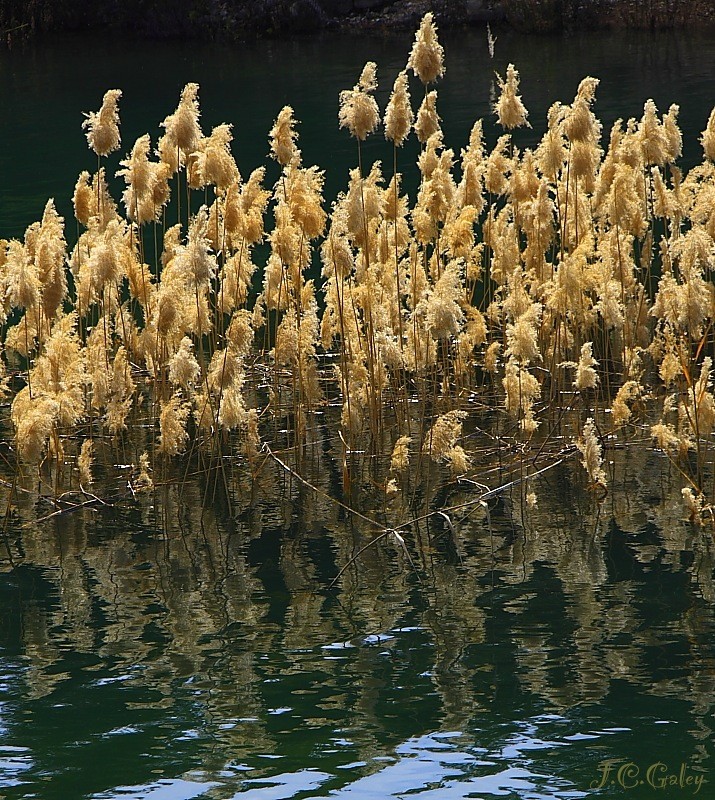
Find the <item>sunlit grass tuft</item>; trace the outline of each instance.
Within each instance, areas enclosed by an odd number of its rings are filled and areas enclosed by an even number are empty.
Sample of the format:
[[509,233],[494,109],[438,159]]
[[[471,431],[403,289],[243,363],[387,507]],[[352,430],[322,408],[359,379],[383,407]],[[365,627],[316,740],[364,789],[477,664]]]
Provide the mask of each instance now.
[[[446,464],[445,480],[476,479],[495,462],[517,468],[525,504],[534,505],[530,476],[542,473],[546,456],[582,454],[585,483],[601,494],[609,482],[605,447],[635,436],[661,450],[683,475],[689,514],[701,518],[713,504],[715,485],[710,464],[715,411],[712,384],[715,234],[715,174],[712,115],[702,138],[704,161],[686,174],[676,165],[683,146],[674,105],[663,116],[649,99],[640,118],[615,122],[606,143],[593,109],[598,79],[584,77],[571,104],[553,103],[544,136],[535,150],[518,150],[511,133],[529,122],[516,68],[509,64],[493,109],[503,133],[489,150],[481,121],[475,123],[467,146],[458,154],[445,144],[434,85],[446,72],[432,15],[424,17],[407,65],[422,83],[420,107],[413,112],[407,71],[399,72],[383,117],[389,166],[363,163],[362,142],[380,126],[376,64],[367,63],[356,85],[340,94],[338,121],[357,141],[356,166],[328,214],[323,195],[324,173],[303,163],[292,108],[279,110],[269,138],[270,154],[282,171],[274,186],[266,188],[264,166],[243,179],[231,151],[231,126],[220,125],[203,135],[197,84],[187,84],[154,149],[147,133],[114,168],[125,184],[120,206],[108,191],[109,156],[121,146],[117,89],[83,123],[98,166],[80,175],[73,193],[78,234],[71,250],[52,200],[22,241],[4,242],[0,255],[3,385],[10,387],[17,467],[73,464],[83,489],[95,482],[92,470],[102,452],[96,441],[132,460],[136,490],[149,488],[169,474],[168,463],[184,454],[223,469],[226,453],[243,463],[255,481],[268,454],[283,453],[297,476],[325,437],[321,415],[328,419],[328,449],[341,468],[346,498],[366,482],[410,503],[417,497],[417,476]],[[417,196],[404,195],[397,153],[412,131],[420,142]],[[493,438],[487,449],[479,433]]]

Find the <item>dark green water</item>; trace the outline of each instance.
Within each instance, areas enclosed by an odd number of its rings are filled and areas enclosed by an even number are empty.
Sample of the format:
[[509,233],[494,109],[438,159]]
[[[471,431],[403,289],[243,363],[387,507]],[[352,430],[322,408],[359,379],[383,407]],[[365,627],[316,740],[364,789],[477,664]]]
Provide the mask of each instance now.
[[[411,560],[390,537],[363,553],[331,589],[331,581],[373,534],[316,494],[267,471],[256,490],[235,488],[230,513],[220,494],[193,477],[141,500],[36,521],[55,510],[30,482],[13,505],[0,555],[0,798],[284,799],[323,798],[518,799],[712,797],[715,672],[714,552],[712,533],[683,521],[677,479],[659,456],[642,448],[614,451],[613,491],[598,505],[570,478],[576,463],[549,472],[537,488],[539,508],[523,513],[517,493],[455,518],[455,535],[439,525],[414,525],[405,536]],[[337,128],[337,92],[353,84],[366,58],[376,60],[384,82],[381,101],[405,60],[410,38],[348,38],[236,47],[77,41],[50,43],[0,52],[0,236],[20,235],[53,195],[67,218],[77,172],[95,167],[80,128],[83,110],[97,109],[106,88],[122,88],[123,151],[172,111],[185,81],[200,83],[204,129],[225,120],[235,124],[237,162],[245,175],[266,160],[268,129],[284,102],[297,110],[304,161],[328,169],[327,196],[342,189],[354,160],[354,143]],[[534,127],[522,140],[533,141],[543,132],[546,108],[556,99],[571,100],[581,76],[601,76],[597,108],[606,126],[617,116],[639,116],[645,99],[653,96],[662,111],[678,101],[686,137],[685,162],[699,159],[697,140],[711,110],[715,41],[670,36],[526,39],[501,34],[491,63],[481,34],[444,36],[448,70],[438,101],[450,147],[460,149],[475,118],[488,114],[491,71],[516,62]],[[375,136],[367,157],[389,159],[389,152]],[[330,472],[323,466],[314,481],[329,491]],[[9,489],[0,485],[3,516]]]
[[16,567],[0,573],[0,676],[0,794],[8,798],[393,798],[579,798],[600,784],[606,760],[619,760],[599,798],[691,797],[696,784],[655,790],[646,777],[654,765],[679,779],[706,779],[697,796],[711,797],[715,684],[715,630],[712,533],[683,521],[676,483],[658,455],[617,455],[612,494],[598,507],[571,480],[574,464],[539,484],[539,508],[523,517],[510,497],[455,520],[457,542],[441,527],[413,526],[406,535],[414,570],[391,540],[369,549],[331,590],[328,585],[339,569],[372,535],[313,494],[264,475],[265,499],[245,497],[230,520],[196,480],[163,489],[148,501],[31,524],[44,507],[32,488],[17,501],[11,535]]
[[[26,226],[40,217],[48,197],[53,197],[68,220],[73,220],[70,201],[79,171],[96,169],[96,159],[88,149],[81,126],[84,112],[97,110],[107,88],[121,88],[122,149],[108,160],[110,175],[138,137],[149,132],[155,146],[160,122],[175,109],[181,89],[188,81],[199,82],[203,131],[225,121],[234,124],[234,151],[242,175],[267,162],[268,133],[280,109],[288,103],[296,110],[304,163],[326,169],[326,195],[329,201],[347,185],[348,171],[356,162],[355,142],[337,125],[338,92],[355,84],[366,59],[378,63],[379,105],[384,108],[397,72],[405,67],[412,35],[390,37],[334,37],[230,47],[196,43],[63,40],[0,51],[0,217],[3,237],[21,236]],[[491,123],[495,70],[503,75],[510,61],[520,70],[522,93],[533,131],[518,130],[516,140],[524,146],[534,145],[545,131],[547,110],[554,101],[572,102],[580,79],[589,74],[601,78],[595,109],[604,124],[605,138],[615,118],[641,117],[644,101],[652,97],[663,113],[672,102],[681,105],[680,120],[685,133],[684,164],[692,164],[703,157],[698,141],[715,101],[711,85],[715,67],[715,40],[678,34],[605,34],[564,37],[525,38],[504,32],[498,36],[495,58],[490,60],[482,32],[451,33],[442,37],[446,53],[446,77],[437,85],[446,144],[459,153],[475,120],[483,117],[490,147],[499,135]],[[379,133],[366,140],[366,160],[381,159],[391,166],[392,150]],[[408,145],[401,154],[401,168],[414,167],[415,148]],[[413,85],[413,106],[422,100],[422,89]]]

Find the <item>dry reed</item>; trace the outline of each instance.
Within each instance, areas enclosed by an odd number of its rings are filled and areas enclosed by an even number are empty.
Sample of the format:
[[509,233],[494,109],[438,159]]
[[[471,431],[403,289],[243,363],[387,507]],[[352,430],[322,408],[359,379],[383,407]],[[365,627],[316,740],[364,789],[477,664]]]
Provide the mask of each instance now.
[[[423,101],[413,113],[406,70],[398,74],[384,117],[385,136],[392,144],[392,173],[386,179],[380,162],[364,165],[360,145],[380,124],[375,63],[367,62],[355,87],[340,94],[339,123],[358,141],[357,165],[329,215],[324,209],[322,171],[302,164],[292,108],[282,108],[270,133],[270,154],[282,170],[273,190],[265,188],[263,167],[243,180],[231,151],[231,127],[221,124],[206,137],[201,130],[197,84],[187,85],[153,152],[149,134],[138,139],[115,173],[125,180],[123,214],[107,188],[108,157],[121,146],[117,89],[106,93],[101,109],[83,123],[98,169],[80,174],[73,196],[80,235],[70,252],[52,200],[22,241],[2,242],[2,386],[12,377],[15,450],[20,463],[62,462],[69,441],[83,487],[91,484],[96,437],[119,444],[136,418],[149,425],[132,484],[137,491],[152,487],[152,462],[188,452],[215,455],[237,440],[240,457],[254,465],[271,424],[283,428],[298,469],[313,439],[316,413],[336,402],[342,409],[339,435],[346,490],[357,473],[382,471],[389,494],[426,460],[447,464],[453,477],[480,473],[480,454],[469,450],[475,400],[490,410],[497,430],[519,444],[522,482],[571,409],[577,417],[570,430],[591,487],[607,487],[602,448],[611,432],[626,436],[651,417],[653,441],[688,477],[688,513],[700,517],[715,491],[709,460],[715,416],[712,382],[715,236],[715,111],[703,133],[704,161],[685,175],[676,164],[683,146],[674,105],[662,116],[649,99],[640,118],[615,122],[607,144],[592,109],[599,81],[586,77],[571,104],[551,106],[546,133],[534,151],[517,149],[511,132],[528,123],[516,68],[509,64],[493,111],[504,132],[489,151],[479,120],[459,156],[445,146],[433,83],[446,72],[434,20],[425,16],[407,64],[424,86]],[[413,130],[422,145],[418,161],[420,183],[414,203],[402,193],[396,153]],[[258,276],[253,252],[265,241],[270,249],[265,270]],[[323,283],[316,287],[313,262],[320,253]],[[275,220],[269,235],[263,229],[269,208]]]

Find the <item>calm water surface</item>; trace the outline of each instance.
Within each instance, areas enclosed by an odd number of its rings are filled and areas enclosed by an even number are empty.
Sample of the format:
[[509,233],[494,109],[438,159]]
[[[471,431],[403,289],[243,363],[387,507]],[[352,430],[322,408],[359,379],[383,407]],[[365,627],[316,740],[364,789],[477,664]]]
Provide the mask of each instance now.
[[[0,797],[180,800],[195,798],[277,800],[307,798],[581,798],[713,797],[713,705],[715,701],[715,627],[712,534],[683,521],[677,479],[656,453],[614,451],[614,489],[600,505],[585,495],[571,478],[572,464],[549,473],[538,488],[539,508],[526,514],[509,494],[455,520],[455,533],[437,525],[414,525],[406,538],[411,562],[391,538],[369,549],[330,587],[333,578],[374,534],[318,495],[268,470],[257,489],[235,490],[230,503],[199,478],[165,487],[148,499],[36,521],[54,511],[30,481],[11,506],[0,553]],[[382,103],[409,50],[410,37],[373,39],[353,37],[232,47],[76,40],[17,47],[0,53],[0,236],[19,236],[52,195],[67,218],[78,171],[95,167],[80,128],[83,110],[97,109],[106,88],[122,88],[123,151],[148,129],[154,138],[187,80],[200,83],[203,129],[223,121],[234,122],[238,163],[244,175],[265,162],[268,129],[283,104],[292,104],[299,119],[304,162],[326,168],[328,198],[344,188],[355,145],[337,126],[337,94],[355,82],[365,59],[376,60],[383,80]],[[448,146],[463,147],[474,118],[488,115],[493,70],[516,63],[534,128],[520,139],[526,146],[542,135],[547,107],[556,99],[569,101],[584,74],[601,77],[597,109],[606,127],[618,116],[640,116],[644,100],[652,96],[662,111],[677,101],[686,135],[685,164],[700,159],[697,140],[714,102],[715,41],[675,36],[616,36],[526,39],[500,33],[495,60],[490,62],[482,35],[446,35],[447,76],[438,92]],[[367,157],[389,160],[391,153],[376,136]],[[314,480],[329,492],[330,466],[321,465]]]
[[[367,59],[378,63],[379,101],[383,109],[396,75],[405,65],[412,38],[411,34],[388,37],[334,37],[227,47],[211,44],[69,39],[0,51],[0,216],[3,237],[20,236],[27,225],[39,218],[48,197],[54,197],[68,220],[72,220],[70,199],[80,170],[97,168],[81,129],[84,112],[97,110],[107,88],[121,88],[122,149],[109,159],[110,174],[140,135],[150,133],[154,144],[161,131],[158,124],[175,109],[181,89],[188,81],[199,82],[203,131],[225,121],[234,124],[234,152],[243,175],[267,162],[268,132],[283,105],[291,104],[300,123],[300,144],[305,165],[316,164],[326,170],[326,195],[329,200],[346,187],[349,169],[356,163],[355,142],[337,124],[338,92],[355,84]],[[584,75],[601,78],[595,109],[604,124],[605,138],[615,118],[641,117],[644,101],[651,97],[664,113],[673,102],[681,106],[680,120],[685,133],[684,164],[692,164],[703,156],[698,140],[714,104],[715,39],[677,34],[609,34],[532,38],[500,33],[493,61],[488,56],[485,37],[478,31],[442,35],[446,53],[446,77],[437,86],[446,144],[459,153],[475,120],[483,117],[489,146],[497,137],[490,110],[494,95],[494,71],[503,75],[510,61],[520,70],[522,93],[533,129],[517,131],[517,141],[524,146],[534,145],[545,131],[547,110],[554,101],[571,102]],[[380,134],[366,141],[366,160],[381,159],[391,165],[392,151]],[[415,148],[406,147],[400,158],[404,169],[414,164]],[[422,89],[413,84],[413,105],[422,101]]]

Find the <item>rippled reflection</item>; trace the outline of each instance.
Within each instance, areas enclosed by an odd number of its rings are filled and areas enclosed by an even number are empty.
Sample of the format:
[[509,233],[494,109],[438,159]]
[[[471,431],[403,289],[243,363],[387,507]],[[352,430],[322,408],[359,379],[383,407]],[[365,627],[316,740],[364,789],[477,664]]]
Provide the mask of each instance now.
[[[8,797],[181,798],[365,796],[568,798],[585,796],[605,759],[623,759],[643,771],[659,760],[675,771],[682,765],[708,779],[715,689],[712,534],[683,520],[677,480],[657,452],[638,446],[614,451],[613,490],[600,504],[579,490],[573,462],[546,472],[537,487],[539,507],[527,513],[515,488],[456,520],[454,535],[436,522],[413,525],[404,532],[410,557],[388,536],[353,561],[332,589],[329,583],[374,534],[368,525],[307,489],[269,471],[263,478],[270,491],[234,500],[232,517],[200,478],[167,484],[148,500],[67,514],[33,526],[44,501],[31,483],[18,497],[5,543],[0,620],[0,788]],[[455,487],[448,502],[455,506],[466,489]],[[624,788],[605,786],[602,795],[617,797]],[[650,797],[645,787],[632,790],[632,796]]]

